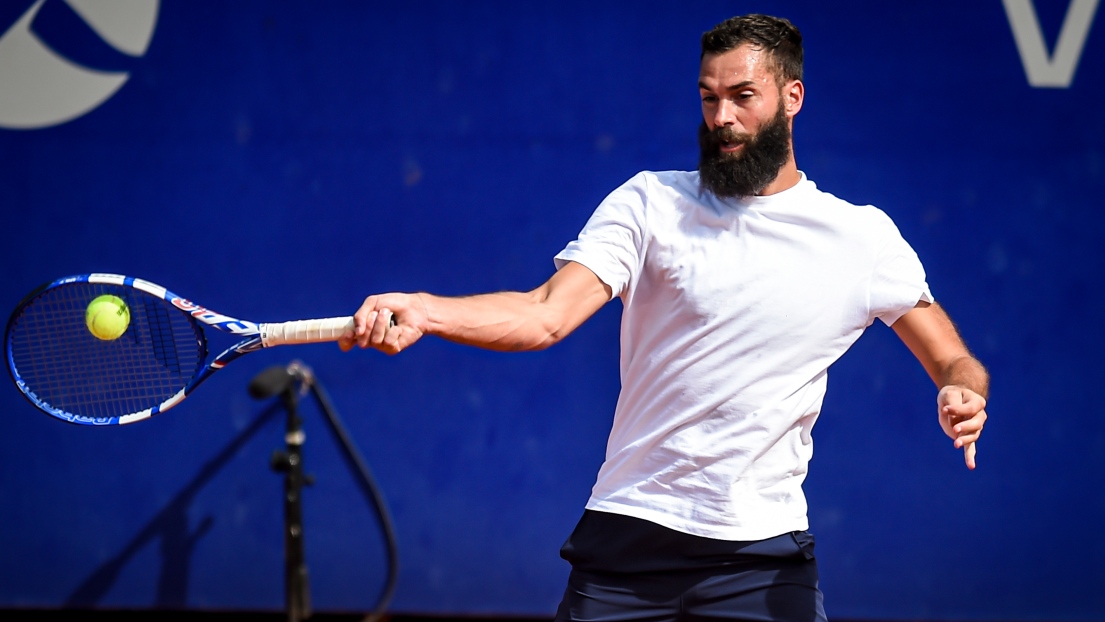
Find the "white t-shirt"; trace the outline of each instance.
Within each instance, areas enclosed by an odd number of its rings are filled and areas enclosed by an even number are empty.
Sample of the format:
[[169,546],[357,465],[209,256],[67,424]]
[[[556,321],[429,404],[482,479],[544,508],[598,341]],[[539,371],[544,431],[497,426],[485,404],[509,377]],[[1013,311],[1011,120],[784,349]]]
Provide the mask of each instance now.
[[873,206],[855,206],[821,191],[803,175],[799,184],[779,194],[745,199],[722,199],[700,189],[698,172],[642,172],[607,196],[576,239],[555,257],[558,269],[570,260],[588,267],[623,300],[620,368],[622,384],[606,455],[586,508],[638,517],[686,533],[727,540],[757,540],[808,527],[802,485],[812,453],[811,430],[819,414],[826,388],[827,370],[877,317],[890,325],[922,300],[932,301],[921,263],[888,216]]

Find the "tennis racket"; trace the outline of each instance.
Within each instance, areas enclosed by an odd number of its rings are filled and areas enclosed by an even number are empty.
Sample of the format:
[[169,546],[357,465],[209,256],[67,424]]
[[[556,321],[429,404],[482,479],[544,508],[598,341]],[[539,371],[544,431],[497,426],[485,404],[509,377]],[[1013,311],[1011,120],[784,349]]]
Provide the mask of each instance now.
[[[34,405],[52,416],[75,424],[94,425],[126,424],[145,419],[176,406],[211,375],[244,354],[272,346],[336,341],[353,326],[353,317],[345,317],[260,324],[223,315],[189,301],[163,287],[141,279],[114,274],[96,273],[66,277],[43,285],[22,300],[9,318],[5,333],[7,364],[14,383]],[[130,318],[124,333],[107,341],[94,336],[86,324],[85,311],[91,301],[104,294],[118,297],[128,306]],[[239,341],[209,361],[205,326],[239,337]]]

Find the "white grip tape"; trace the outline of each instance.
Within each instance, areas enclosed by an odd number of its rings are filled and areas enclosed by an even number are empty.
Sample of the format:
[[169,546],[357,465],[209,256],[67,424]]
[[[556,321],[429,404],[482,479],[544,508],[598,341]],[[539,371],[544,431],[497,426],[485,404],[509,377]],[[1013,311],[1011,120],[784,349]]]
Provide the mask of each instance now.
[[342,334],[353,329],[354,321],[352,317],[331,318],[294,321],[280,323],[260,324],[260,331],[263,347],[338,341]]

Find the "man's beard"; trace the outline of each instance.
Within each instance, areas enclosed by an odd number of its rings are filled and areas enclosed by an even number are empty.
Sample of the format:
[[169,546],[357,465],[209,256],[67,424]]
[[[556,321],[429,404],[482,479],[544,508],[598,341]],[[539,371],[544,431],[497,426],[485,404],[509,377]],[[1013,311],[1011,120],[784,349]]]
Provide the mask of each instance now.
[[[699,170],[702,185],[719,197],[746,197],[758,195],[776,178],[781,168],[789,159],[791,134],[783,106],[780,106],[776,115],[754,135],[737,132],[729,127],[720,127],[712,131],[704,123],[699,127],[700,159]],[[720,148],[723,142],[744,145],[738,153],[723,153]]]

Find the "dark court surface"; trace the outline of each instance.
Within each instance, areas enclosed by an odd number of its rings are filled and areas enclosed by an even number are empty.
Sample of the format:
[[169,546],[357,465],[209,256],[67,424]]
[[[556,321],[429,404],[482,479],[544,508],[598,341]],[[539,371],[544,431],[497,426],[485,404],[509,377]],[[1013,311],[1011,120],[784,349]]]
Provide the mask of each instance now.
[[[286,613],[278,611],[214,611],[136,610],[82,610],[78,609],[46,610],[0,609],[0,620],[26,620],[30,622],[142,622],[146,621],[167,622],[282,622],[289,620]],[[553,617],[520,617],[481,615],[450,616],[438,615],[397,614],[382,616],[377,622],[547,622]],[[339,613],[321,612],[303,620],[303,622],[360,622],[365,620],[365,613]],[[850,619],[832,618],[832,622],[889,622],[876,618]],[[971,622],[1021,622],[1013,620],[997,620],[981,621],[975,620]],[[939,622],[958,622],[953,620],[942,620]],[[927,622],[919,619],[910,622]]]
[[[46,610],[0,609],[0,620],[26,620],[30,622],[142,622],[146,621],[167,622],[283,622],[289,619],[286,613],[278,611],[209,611],[141,610],[82,610],[76,609]],[[381,616],[378,622],[538,622],[547,618],[491,616],[426,616],[407,614]],[[361,622],[367,615],[363,613],[336,613],[322,612],[305,619],[304,622]]]

